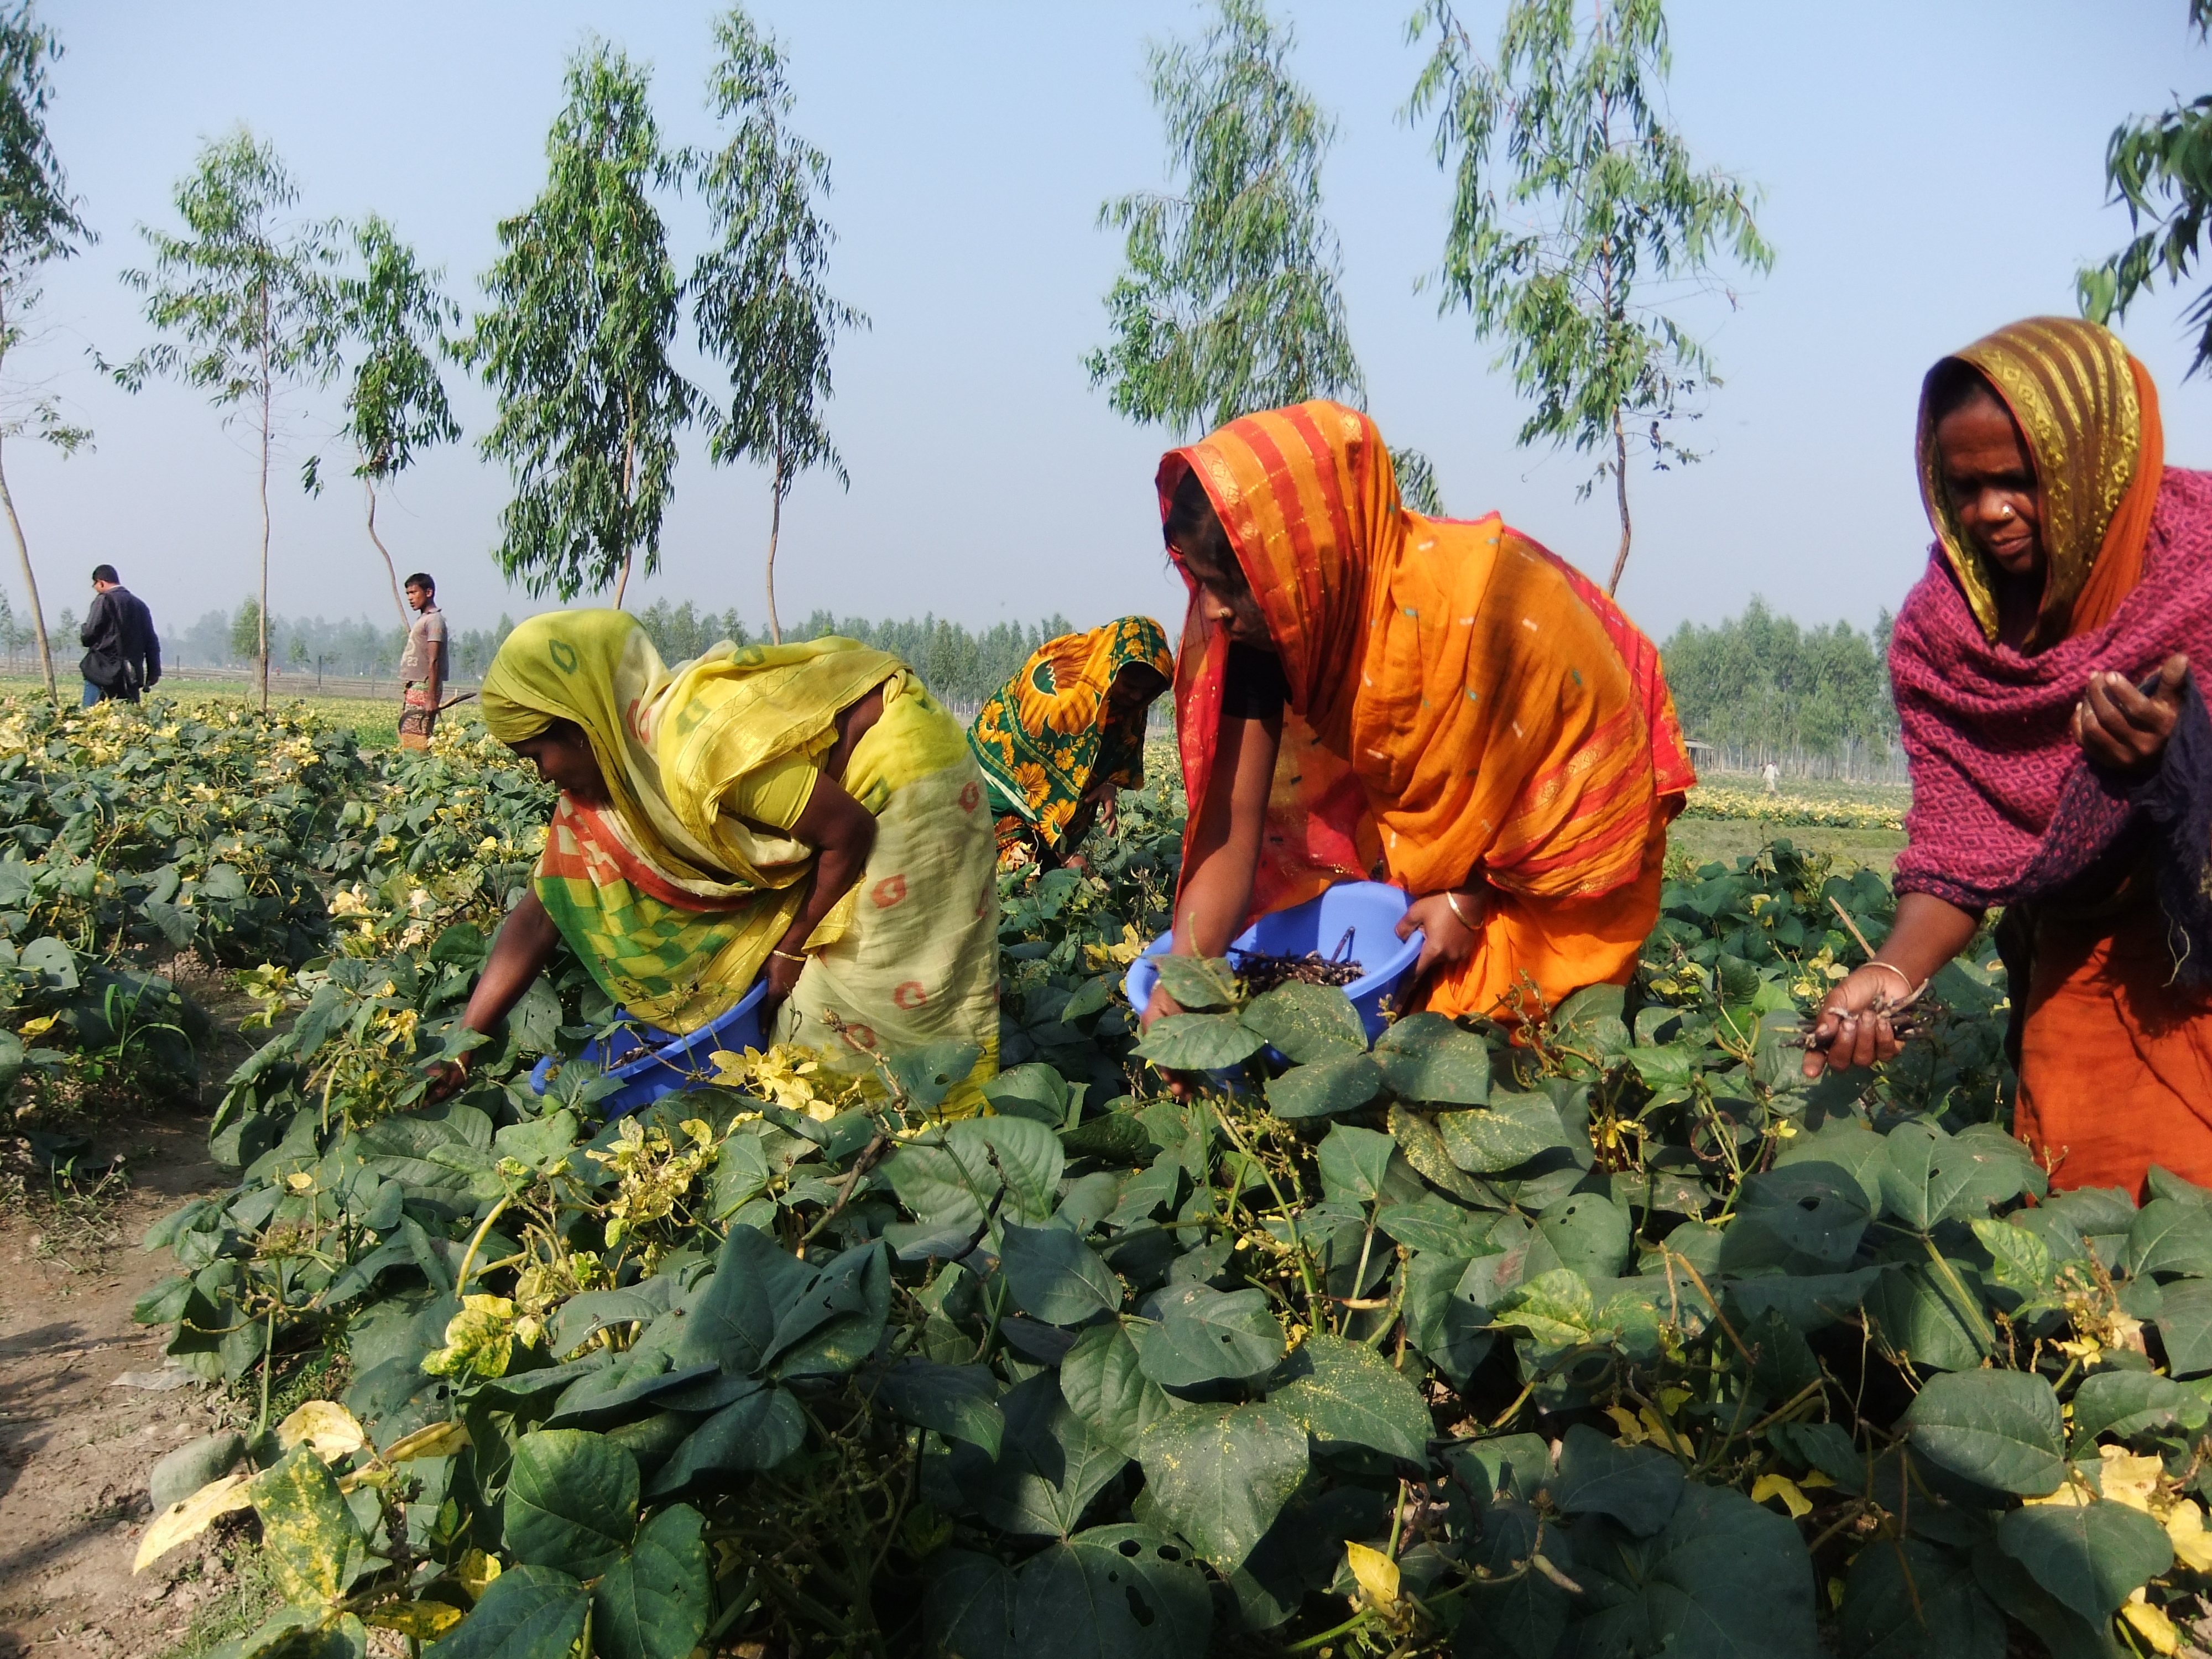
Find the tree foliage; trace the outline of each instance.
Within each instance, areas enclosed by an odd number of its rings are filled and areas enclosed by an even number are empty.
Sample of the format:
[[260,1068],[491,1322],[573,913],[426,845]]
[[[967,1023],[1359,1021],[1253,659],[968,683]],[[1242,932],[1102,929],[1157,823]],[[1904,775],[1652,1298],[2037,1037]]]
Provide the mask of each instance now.
[[[173,377],[205,392],[227,420],[242,416],[258,441],[262,527],[258,610],[266,614],[270,531],[268,476],[285,418],[281,399],[293,387],[325,385],[338,368],[342,325],[332,270],[339,257],[335,222],[292,220],[299,187],[273,149],[243,127],[203,147],[193,169],[175,187],[174,204],[184,233],[141,227],[153,256],[152,265],[123,271],[124,283],[145,295],[146,320],[166,337],[114,371],[118,382],[134,392],[153,375]],[[269,652],[265,629],[256,653],[260,694],[266,705]]]
[[1321,209],[1321,170],[1334,135],[1333,125],[1289,70],[1293,31],[1271,22],[1261,0],[1223,0],[1201,42],[1156,44],[1150,50],[1153,100],[1163,116],[1177,194],[1131,193],[1104,204],[1098,221],[1124,233],[1127,267],[1106,295],[1112,339],[1085,359],[1093,386],[1109,386],[1111,407],[1130,419],[1187,434],[1253,411],[1324,396],[1363,402],[1365,388],[1346,322],[1338,242]]
[[477,316],[462,351],[497,395],[499,415],[480,448],[508,467],[516,493],[501,514],[502,538],[495,556],[504,572],[535,596],[553,591],[564,600],[613,585],[617,605],[641,551],[647,575],[657,569],[660,524],[672,487],[678,433],[693,416],[696,395],[668,356],[678,315],[679,285],[651,189],[671,175],[648,100],[648,73],[606,42],[593,42],[574,56],[564,76],[567,99],[549,134],[547,187],[525,212],[499,224],[501,254],[482,281],[491,307]]
[[1662,647],[1663,669],[1686,732],[1747,763],[1790,757],[1831,762],[1887,754],[1896,744],[1898,726],[1886,661],[1892,620],[1886,610],[1871,634],[1857,631],[1847,622],[1808,628],[1772,612],[1755,596],[1741,616],[1708,629],[1685,621]]
[[386,221],[374,214],[354,228],[358,267],[337,283],[345,333],[361,347],[345,404],[344,431],[357,453],[354,475],[364,480],[368,532],[386,566],[403,627],[408,619],[393,562],[375,528],[377,491],[411,465],[418,450],[458,439],[461,430],[448,404],[438,363],[446,329],[459,324],[460,310],[440,290],[440,272],[425,269]]
[[[27,337],[26,319],[39,303],[38,275],[48,262],[72,255],[81,243],[93,240],[46,131],[46,112],[52,94],[48,67],[62,54],[60,41],[27,0],[0,14],[0,368]],[[0,441],[27,434],[70,453],[90,441],[90,431],[64,418],[57,398],[44,388],[26,389],[0,383]],[[59,702],[52,650],[24,532],[3,472],[0,471],[0,508],[6,512],[27,589],[31,622],[51,699]]]
[[1697,459],[1668,434],[1705,386],[1717,383],[1711,356],[1684,323],[1659,307],[1711,286],[1713,265],[1724,258],[1764,273],[1774,257],[1754,224],[1755,193],[1732,174],[1695,167],[1683,138],[1665,125],[1653,100],[1670,67],[1662,0],[1595,0],[1589,27],[1576,0],[1512,0],[1492,62],[1481,58],[1452,0],[1424,0],[1409,26],[1412,39],[1437,41],[1407,106],[1413,119],[1435,111],[1434,154],[1456,185],[1440,271],[1443,307],[1468,311],[1480,337],[1499,339],[1517,388],[1536,404],[1517,441],[1571,443],[1579,451],[1610,450],[1583,489],[1608,476],[1615,481],[1622,535],[1610,583],[1617,587],[1632,543],[1626,471],[1631,447],[1642,447],[1658,468]]
[[[2101,324],[2118,323],[2140,294],[2160,282],[2178,285],[2187,279],[2199,253],[2209,206],[2212,206],[2212,94],[2117,127],[2107,143],[2106,173],[2112,200],[2125,204],[2135,234],[2124,248],[2076,277],[2081,308],[2085,317]],[[2212,286],[2194,300],[2186,316],[2200,330],[2191,373],[2212,362]],[[2190,23],[2201,37],[2212,38],[2212,0],[2190,0]]]
[[696,261],[690,284],[700,349],[728,370],[727,408],[709,403],[709,459],[719,465],[750,459],[771,472],[772,517],[765,575],[770,638],[782,638],[775,602],[774,566],[783,502],[799,473],[821,466],[848,484],[848,473],[830,437],[821,408],[833,394],[830,358],[839,331],[869,325],[865,314],[829,294],[825,273],[834,233],[817,210],[816,198],[829,193],[829,159],[786,125],[793,106],[781,48],[737,6],[715,23],[715,40],[721,55],[708,80],[710,106],[720,120],[735,125],[720,150],[690,160],[690,170],[708,207],[716,245]]

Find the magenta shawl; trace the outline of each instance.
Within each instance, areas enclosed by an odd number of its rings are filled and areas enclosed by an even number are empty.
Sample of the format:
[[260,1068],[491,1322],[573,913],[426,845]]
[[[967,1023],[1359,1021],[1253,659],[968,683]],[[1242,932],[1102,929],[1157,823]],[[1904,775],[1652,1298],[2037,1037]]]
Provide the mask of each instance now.
[[2051,890],[2082,872],[2150,803],[2089,764],[2071,735],[2071,714],[2092,672],[2115,670],[2139,681],[2173,651],[2186,653],[2199,684],[2212,684],[2212,473],[2166,467],[2161,478],[2140,581],[2103,627],[2068,638],[2032,656],[1987,641],[1939,544],[1899,616],[1889,663],[1914,793],[1905,823],[1909,842],[1893,873],[1899,891],[1920,890],[1975,912]]

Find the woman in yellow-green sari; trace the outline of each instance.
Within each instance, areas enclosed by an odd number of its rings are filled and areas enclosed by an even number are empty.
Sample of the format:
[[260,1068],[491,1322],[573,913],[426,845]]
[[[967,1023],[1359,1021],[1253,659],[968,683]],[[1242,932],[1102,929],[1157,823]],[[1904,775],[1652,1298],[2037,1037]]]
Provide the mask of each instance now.
[[1131,616],[1093,629],[1050,639],[980,708],[968,738],[986,779],[1001,865],[1012,868],[1033,860],[1050,867],[1070,859],[1103,812],[1111,830],[1115,791],[1143,785],[1145,730],[1148,709],[1172,684],[1176,661],[1164,628],[1150,617]]
[[[994,843],[981,781],[958,724],[896,657],[838,637],[775,647],[718,646],[695,661],[666,668],[635,619],[617,611],[576,611],[532,617],[508,636],[486,677],[482,695],[486,726],[562,790],[532,888],[502,926],[463,1020],[471,1030],[495,1030],[564,939],[610,996],[633,1015],[678,1035],[698,1030],[728,1011],[765,971],[764,1030],[774,1042],[800,1044],[836,1059],[964,1042],[982,1050],[967,1085],[945,1102],[957,1110],[995,1070],[998,1020]],[[441,1079],[441,1093],[459,1086],[465,1066]]]

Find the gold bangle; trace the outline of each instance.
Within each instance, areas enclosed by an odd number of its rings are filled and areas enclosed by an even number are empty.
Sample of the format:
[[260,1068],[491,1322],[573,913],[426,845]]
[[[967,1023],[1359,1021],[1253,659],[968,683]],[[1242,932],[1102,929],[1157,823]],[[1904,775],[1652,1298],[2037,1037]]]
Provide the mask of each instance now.
[[1448,906],[1456,919],[1471,931],[1477,931],[1477,924],[1462,911],[1460,906],[1456,892],[1447,889],[1444,893]]
[[1881,968],[1899,975],[1907,988],[1903,1002],[1909,1003],[1917,996],[1919,988],[1916,987],[1911,976],[1895,964],[1876,958],[1870,958],[1865,965],[1873,968]]
[[769,954],[773,957],[777,957],[805,964],[811,959],[804,953],[795,953],[778,948],[772,948]]

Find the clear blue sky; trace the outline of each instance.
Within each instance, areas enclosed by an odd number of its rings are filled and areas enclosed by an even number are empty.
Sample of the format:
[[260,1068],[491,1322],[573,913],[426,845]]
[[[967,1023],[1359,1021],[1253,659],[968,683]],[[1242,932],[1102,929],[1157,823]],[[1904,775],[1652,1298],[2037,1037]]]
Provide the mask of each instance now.
[[[2124,238],[2124,216],[2103,205],[2101,155],[2115,122],[2203,90],[2212,63],[2185,30],[2183,0],[1866,0],[1850,7],[1674,0],[1672,112],[1698,157],[1756,181],[1777,269],[1741,286],[1740,309],[1698,312],[1727,382],[1688,438],[1708,459],[1686,471],[1632,477],[1639,535],[1622,598],[1651,633],[1735,612],[1754,591],[1801,619],[1868,622],[1916,578],[1928,542],[1909,456],[1916,386],[1932,358],[2017,315],[2071,309],[2073,271]],[[1146,0],[1038,4],[764,0],[755,10],[789,49],[800,130],[833,157],[834,287],[875,323],[840,348],[831,422],[853,476],[850,493],[810,477],[791,500],[780,568],[782,612],[940,613],[972,624],[1060,611],[1082,624],[1139,609],[1178,622],[1182,601],[1163,570],[1150,481],[1164,438],[1115,417],[1079,362],[1100,338],[1119,245],[1094,225],[1103,197],[1164,183],[1162,140],[1146,86],[1146,41],[1202,27],[1201,8]],[[109,559],[170,624],[236,601],[252,584],[258,536],[252,454],[194,392],[165,385],[130,398],[99,378],[85,350],[125,356],[149,337],[118,270],[144,258],[137,225],[174,221],[168,195],[200,140],[243,121],[278,147],[314,216],[383,212],[471,305],[501,218],[536,195],[564,58],[596,30],[653,66],[656,106],[671,143],[707,143],[708,6],[550,0],[387,0],[378,7],[106,0],[51,9],[65,40],[52,131],[100,243],[52,274],[33,367],[97,434],[97,452],[64,462],[19,443],[8,461],[51,611],[84,605],[86,570]],[[1420,60],[1403,36],[1410,2],[1274,3],[1298,30],[1297,70],[1340,125],[1325,186],[1342,243],[1353,334],[1383,432],[1432,455],[1452,512],[1491,510],[1601,574],[1616,539],[1609,501],[1577,501],[1583,458],[1512,447],[1522,409],[1467,324],[1414,288],[1437,260],[1449,187],[1400,112]],[[380,522],[403,566],[432,568],[457,628],[539,608],[505,586],[489,556],[507,480],[474,452],[489,402],[453,376],[470,440],[422,463]],[[281,614],[390,616],[388,592],[344,475],[313,501],[293,482],[335,407],[307,401],[278,499],[271,606]],[[709,468],[695,441],[678,470],[659,576],[643,590],[759,617],[769,492],[757,471]],[[2212,386],[2187,381],[2181,296],[2157,295],[2124,331],[2164,388],[2170,459],[2212,465]],[[683,204],[670,211],[679,261],[697,252],[703,228]],[[1467,0],[1478,34],[1494,30],[1502,0]]]

